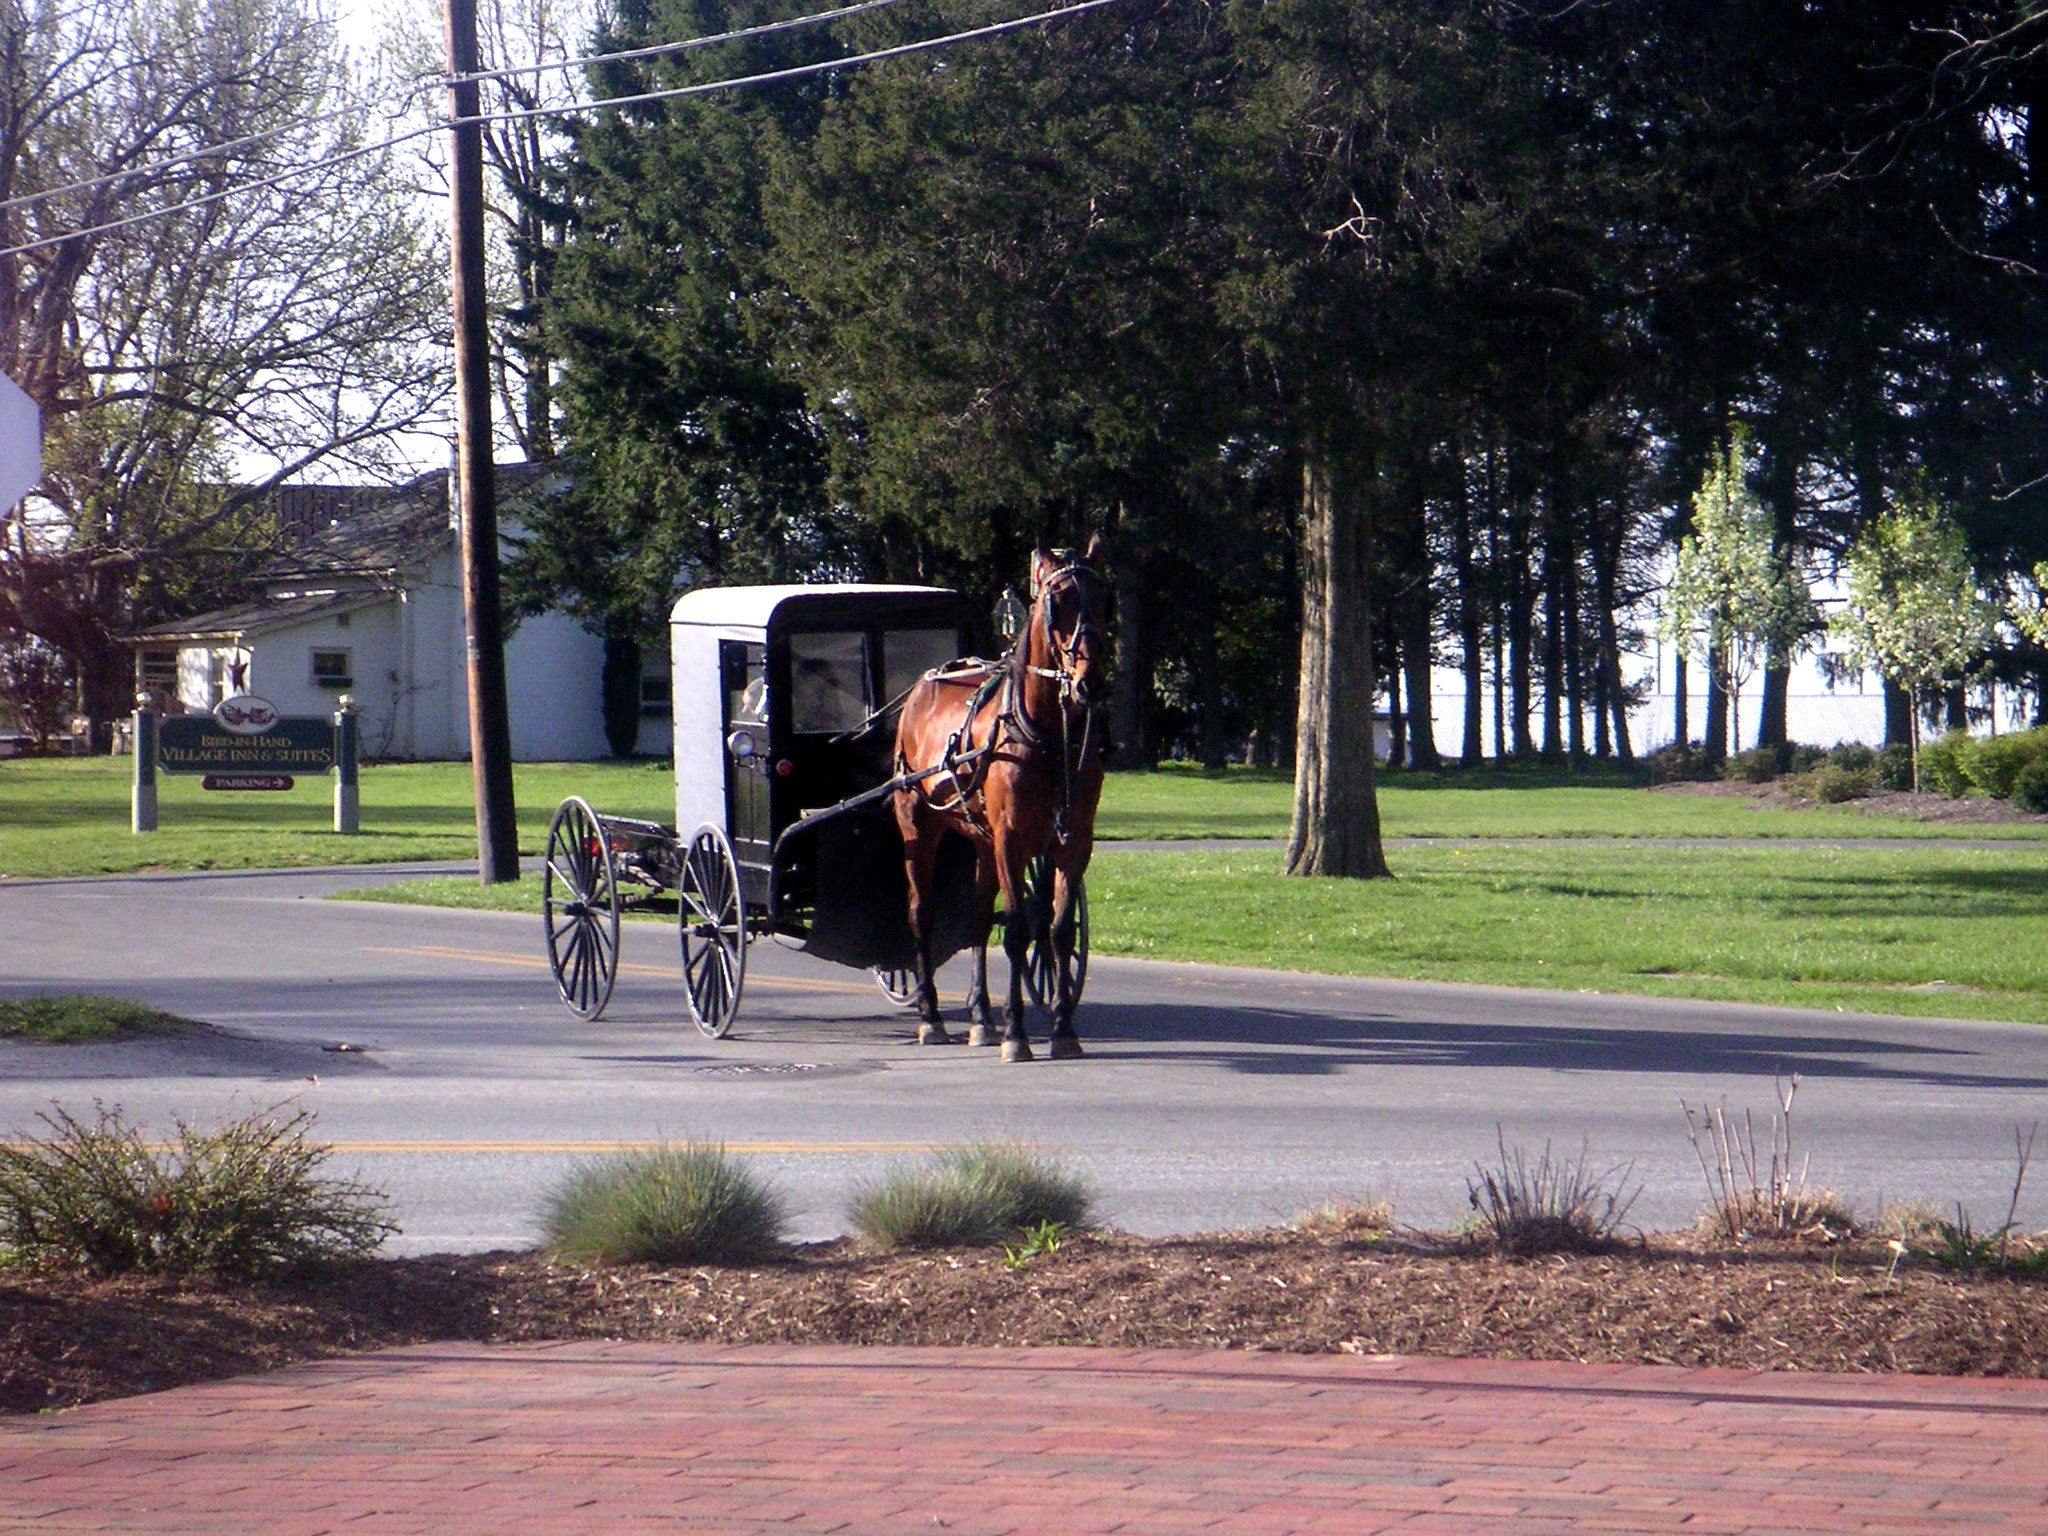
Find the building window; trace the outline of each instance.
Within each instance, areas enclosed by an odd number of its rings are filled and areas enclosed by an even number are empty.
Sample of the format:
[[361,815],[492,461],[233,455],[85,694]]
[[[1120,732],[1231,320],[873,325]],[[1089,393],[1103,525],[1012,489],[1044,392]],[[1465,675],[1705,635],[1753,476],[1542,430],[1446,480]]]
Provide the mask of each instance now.
[[644,718],[669,718],[672,712],[671,673],[665,663],[657,667],[651,665],[643,671],[640,681],[640,715]]
[[140,653],[138,682],[141,689],[158,694],[166,699],[176,697],[179,680],[179,656],[176,650],[161,651],[144,651]]
[[353,686],[350,652],[346,650],[316,650],[311,653],[311,670],[313,686],[325,689],[345,689]]

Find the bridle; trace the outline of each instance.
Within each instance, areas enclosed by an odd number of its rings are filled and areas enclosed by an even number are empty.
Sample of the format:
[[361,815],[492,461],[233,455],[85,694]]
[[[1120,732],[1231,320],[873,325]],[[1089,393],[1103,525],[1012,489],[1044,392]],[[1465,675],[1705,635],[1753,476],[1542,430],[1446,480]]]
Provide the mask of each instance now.
[[[1096,617],[1095,585],[1105,581],[1101,574],[1081,561],[1071,559],[1039,580],[1031,618],[1018,642],[1020,671],[1058,683],[1063,707],[1078,700],[1085,712],[1093,707],[1080,697],[1075,675],[1083,661],[1098,654],[1106,641]],[[1052,609],[1059,593],[1070,586],[1080,595],[1080,617],[1064,643],[1053,624]],[[1041,624],[1056,664],[1053,668],[1033,666],[1028,660],[1028,639],[1031,626]]]
[[[1062,844],[1068,838],[1076,770],[1092,744],[1095,705],[1082,695],[1074,677],[1081,664],[1107,643],[1096,617],[1095,586],[1106,578],[1067,551],[1066,562],[1036,580],[1031,612],[1003,663],[989,664],[982,684],[973,692],[931,775],[944,775],[951,783],[952,799],[933,802],[937,810],[957,812],[976,825],[980,820],[975,801],[1001,738],[1007,731],[1027,753],[1058,750],[1061,767],[1061,802],[1054,815],[1054,835]],[[1060,713],[1059,742],[1032,720],[1024,699],[1023,679],[1034,676],[1058,684]],[[1071,586],[1080,596],[1080,617],[1064,642],[1052,623],[1052,609],[1059,593]],[[995,724],[988,740],[979,747],[972,745],[973,723],[984,706],[1000,695]],[[1042,668],[1029,661],[1031,633],[1041,624],[1056,665]],[[1077,707],[1081,717],[1079,749],[1075,750],[1072,721]],[[897,766],[899,775],[908,772],[899,752]]]

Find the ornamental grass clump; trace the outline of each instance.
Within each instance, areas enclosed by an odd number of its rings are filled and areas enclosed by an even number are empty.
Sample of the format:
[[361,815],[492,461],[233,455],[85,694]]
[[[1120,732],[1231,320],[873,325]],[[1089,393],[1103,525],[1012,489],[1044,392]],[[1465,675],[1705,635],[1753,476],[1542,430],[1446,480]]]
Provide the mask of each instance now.
[[384,1195],[361,1184],[317,1176],[332,1150],[306,1137],[315,1117],[308,1111],[274,1108],[206,1130],[176,1120],[174,1142],[154,1147],[115,1110],[96,1104],[92,1121],[80,1120],[59,1105],[40,1117],[51,1134],[0,1147],[0,1256],[17,1267],[84,1270],[101,1277],[136,1272],[180,1277],[255,1278],[322,1263],[367,1256],[398,1228],[384,1217]]
[[860,1239],[880,1250],[993,1245],[1050,1222],[1067,1231],[1086,1227],[1094,1204],[1086,1179],[1018,1144],[984,1143],[942,1151],[925,1167],[895,1171],[858,1191],[848,1215]]
[[559,1258],[596,1263],[716,1264],[747,1262],[769,1256],[781,1247],[787,1214],[784,1200],[719,1144],[689,1143],[647,1151],[623,1153],[584,1164],[572,1170],[549,1195],[541,1218],[547,1247]]
[[1468,1200],[1476,1215],[1476,1234],[1504,1252],[1524,1257],[1559,1252],[1597,1253],[1613,1247],[1642,1186],[1627,1187],[1632,1163],[1594,1172],[1584,1144],[1577,1158],[1554,1158],[1548,1141],[1533,1163],[1519,1145],[1509,1148],[1497,1132],[1499,1163],[1494,1168],[1475,1164],[1475,1177],[1468,1179]]

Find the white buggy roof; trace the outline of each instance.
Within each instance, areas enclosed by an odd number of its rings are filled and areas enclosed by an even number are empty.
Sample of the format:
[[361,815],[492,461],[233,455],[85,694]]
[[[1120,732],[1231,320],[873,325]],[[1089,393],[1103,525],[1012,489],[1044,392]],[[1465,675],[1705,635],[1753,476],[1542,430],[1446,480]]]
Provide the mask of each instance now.
[[669,620],[674,625],[704,625],[730,629],[739,627],[766,628],[775,610],[784,602],[796,598],[835,596],[938,594],[947,589],[910,585],[885,585],[836,583],[701,588],[685,594],[674,603]]

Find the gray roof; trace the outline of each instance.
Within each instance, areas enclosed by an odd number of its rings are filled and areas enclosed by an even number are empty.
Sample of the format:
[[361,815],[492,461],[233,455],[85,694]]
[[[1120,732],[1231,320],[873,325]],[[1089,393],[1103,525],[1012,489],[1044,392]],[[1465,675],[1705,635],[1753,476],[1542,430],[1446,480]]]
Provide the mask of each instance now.
[[[338,491],[354,491],[355,507],[256,570],[255,581],[272,588],[310,580],[328,589],[304,595],[259,599],[156,625],[125,637],[130,645],[226,641],[281,628],[321,614],[368,606],[387,600],[401,586],[403,571],[433,556],[453,539],[448,513],[448,475],[434,470],[394,489],[307,487],[323,494],[309,501],[339,500]],[[550,463],[497,466],[494,477],[500,509],[560,472]]]
[[[363,507],[317,531],[297,546],[264,564],[257,578],[272,583],[295,577],[349,575],[387,577],[431,555],[450,540],[447,472],[433,471],[391,491],[382,504]],[[522,463],[497,467],[494,477],[500,506],[533,487],[554,469],[550,464]]]
[[365,607],[392,600],[390,590],[357,591],[254,601],[152,626],[126,637],[129,644],[144,645],[170,642],[239,641],[244,637],[286,627],[317,616]]

